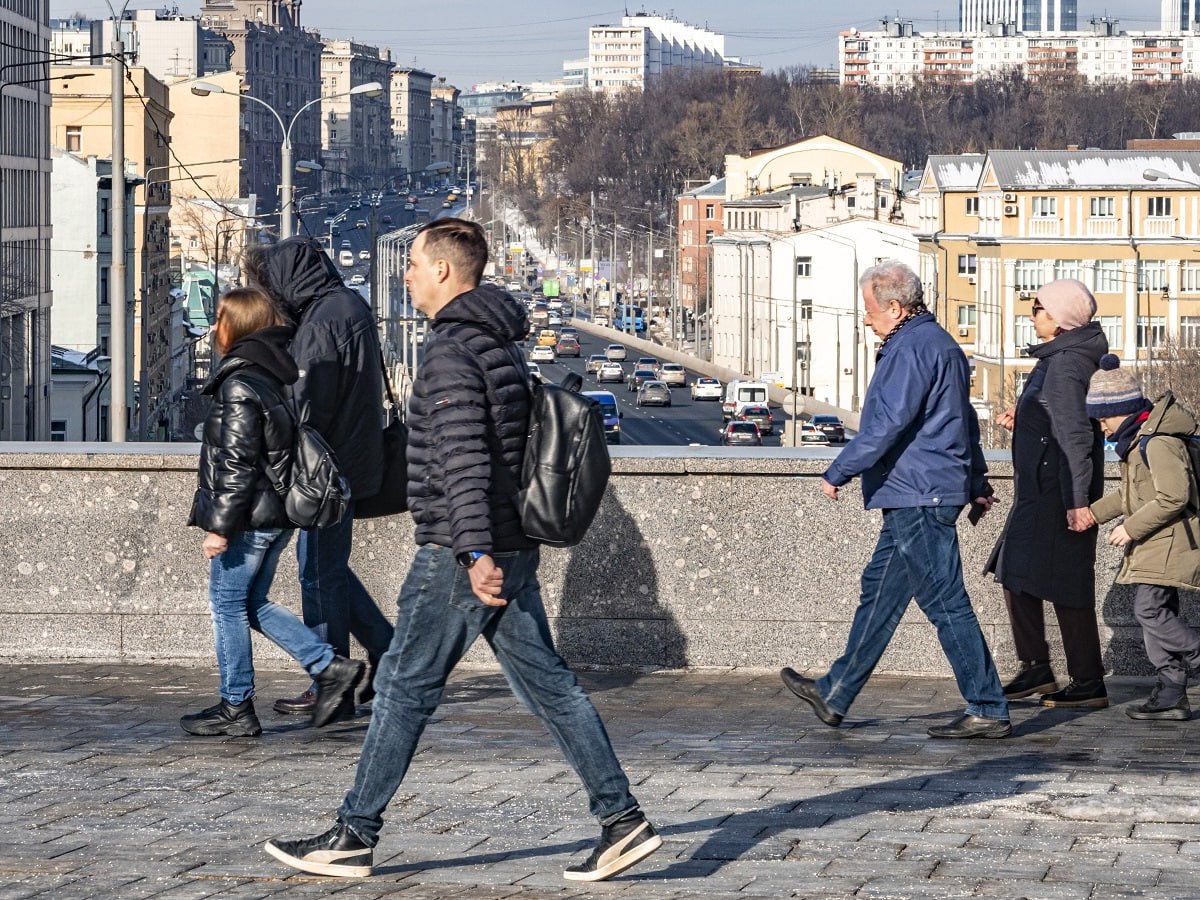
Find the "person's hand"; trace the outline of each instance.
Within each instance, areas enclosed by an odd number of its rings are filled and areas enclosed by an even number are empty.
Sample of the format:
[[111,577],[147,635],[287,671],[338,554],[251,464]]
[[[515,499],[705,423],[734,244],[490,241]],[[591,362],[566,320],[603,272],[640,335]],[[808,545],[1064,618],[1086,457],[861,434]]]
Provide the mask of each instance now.
[[1096,526],[1097,522],[1089,507],[1084,507],[1067,510],[1067,526],[1069,530],[1076,532],[1082,532],[1087,530],[1092,527]]
[[500,597],[498,593],[502,590],[503,578],[503,573],[489,554],[478,558],[474,564],[467,570],[473,592],[482,603],[491,606],[503,606],[507,604],[507,600]]
[[822,494],[835,501],[839,499],[838,494],[839,489],[831,484],[826,480],[822,478],[821,487]]
[[1119,524],[1113,529],[1108,538],[1108,542],[1111,546],[1120,547],[1124,547],[1133,540],[1126,530],[1123,524]]
[[1010,408],[997,415],[995,419],[996,424],[1011,432],[1015,424],[1015,410]]
[[210,560],[220,555],[225,552],[228,546],[228,542],[227,538],[219,534],[211,532],[207,532],[202,543],[202,549],[206,558]]
[[994,494],[974,498],[972,502],[975,506],[981,508],[980,517],[988,513],[996,502],[996,498]]

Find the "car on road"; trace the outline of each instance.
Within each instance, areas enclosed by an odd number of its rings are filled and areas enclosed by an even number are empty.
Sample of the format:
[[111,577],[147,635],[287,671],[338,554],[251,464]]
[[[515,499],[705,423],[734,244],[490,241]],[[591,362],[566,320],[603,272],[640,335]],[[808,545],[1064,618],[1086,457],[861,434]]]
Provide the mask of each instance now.
[[606,441],[611,444],[619,444],[621,436],[621,420],[623,415],[618,409],[616,398],[610,391],[583,391],[582,395],[592,398],[598,403],[603,418]]
[[342,240],[340,246],[341,250],[352,250],[352,243],[348,240]]
[[556,352],[558,356],[570,356],[578,358],[581,352],[578,340],[572,336],[560,336],[555,348]]
[[651,369],[641,368],[635,368],[626,379],[627,390],[631,392],[639,390],[643,384],[649,381],[657,380],[656,375]]
[[538,345],[531,350],[529,354],[529,361],[534,362],[555,362],[556,358],[554,347],[551,345]]
[[381,223],[385,226],[394,224],[393,216],[386,214],[381,217]]
[[605,314],[598,314],[593,318],[593,323],[598,326],[608,327],[610,323],[609,317]]
[[625,361],[627,358],[627,351],[623,344],[612,344],[607,346],[605,353],[606,359],[610,361]]
[[578,339],[578,329],[573,326],[564,326],[559,329],[560,337],[565,336],[572,336]]
[[682,364],[674,363],[663,363],[659,366],[658,373],[659,379],[671,386],[685,387],[687,383],[686,380],[686,369]]
[[558,341],[558,336],[556,332],[550,329],[543,329],[538,334],[536,341],[538,346],[542,346],[553,347]]
[[369,261],[371,257],[371,253],[369,249],[364,249],[359,251],[358,256],[359,260],[365,261]]
[[669,407],[672,403],[671,388],[665,383],[658,380],[650,380],[643,383],[637,393],[635,404],[639,407],[652,405]]
[[549,310],[547,320],[550,326],[561,326],[563,322],[560,312]]
[[761,434],[772,434],[774,430],[774,424],[770,409],[765,405],[745,405],[736,419],[740,421],[750,421],[757,425]]
[[334,216],[330,215],[325,217],[322,223],[327,226],[334,224]]
[[364,285],[366,282],[366,277],[361,274],[355,274],[349,279],[349,284],[352,286]]
[[709,377],[698,377],[691,383],[691,398],[694,400],[721,400],[723,395],[722,386],[718,379]]
[[731,421],[721,429],[721,443],[728,446],[739,445],[762,446],[762,439],[757,426],[751,422]]
[[585,372],[588,374],[597,374],[603,364],[606,360],[605,354],[591,354],[588,358],[585,365]]
[[355,224],[355,227],[359,229],[365,229],[369,228],[369,221],[362,219],[358,219]]
[[802,424],[799,434],[799,445],[807,447],[820,446],[830,446],[830,441],[824,432],[807,424]]
[[824,433],[831,443],[844,443],[846,439],[844,424],[840,418],[834,415],[813,415],[811,424],[818,430]]
[[452,204],[449,200],[445,200],[441,205],[443,209],[448,209],[452,208]]
[[527,366],[531,377],[535,383],[541,383],[545,381],[545,379],[541,372],[539,363],[529,362],[528,361]]
[[636,368],[642,368],[649,369],[657,373],[659,369],[660,364],[657,358],[650,356],[642,356],[644,357],[639,357],[635,364]]
[[353,267],[355,263],[354,257],[352,251],[344,249],[339,252],[338,261],[341,266],[347,268]]
[[606,361],[601,366],[597,373],[596,379],[598,383],[614,382],[619,383],[624,380],[624,370],[619,362]]

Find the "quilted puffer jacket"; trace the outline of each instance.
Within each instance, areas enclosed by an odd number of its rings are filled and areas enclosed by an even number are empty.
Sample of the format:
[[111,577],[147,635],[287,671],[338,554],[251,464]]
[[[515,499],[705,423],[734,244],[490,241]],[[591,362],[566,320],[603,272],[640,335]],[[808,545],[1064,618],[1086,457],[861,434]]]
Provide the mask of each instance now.
[[417,525],[416,543],[451,546],[456,554],[468,551],[499,552],[536,547],[523,533],[513,501],[524,456],[531,397],[526,385],[527,371],[505,348],[528,332],[527,317],[523,306],[500,289],[484,284],[451,300],[435,317],[409,404],[408,483],[409,508]]
[[202,392],[213,399],[204,426],[198,480],[188,523],[228,538],[246,529],[291,527],[281,500],[262,465],[263,460],[285,484],[290,476],[294,426],[283,387],[296,381],[298,372],[287,345],[295,329],[281,326],[261,330],[233,344]]

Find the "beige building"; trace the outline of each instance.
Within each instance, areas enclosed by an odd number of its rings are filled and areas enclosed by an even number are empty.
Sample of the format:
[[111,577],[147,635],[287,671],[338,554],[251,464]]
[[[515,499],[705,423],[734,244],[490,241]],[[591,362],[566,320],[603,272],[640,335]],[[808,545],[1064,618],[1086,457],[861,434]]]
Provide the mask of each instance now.
[[431,165],[437,166],[439,171],[433,174],[439,179],[444,178],[453,180],[458,176],[461,168],[462,131],[463,111],[458,105],[459,89],[446,83],[444,77],[438,77],[431,89]]
[[[134,206],[134,232],[127,272],[127,282],[133,307],[127,344],[132,350],[132,372],[140,383],[140,402],[135,405],[133,396],[126,398],[130,409],[138,412],[129,421],[129,436],[144,439],[159,435],[159,423],[168,421],[167,411],[184,385],[171,384],[172,340],[181,338],[171,330],[169,245],[171,193],[168,146],[172,122],[167,87],[144,68],[134,67],[127,70],[124,111],[125,130],[124,145],[128,177],[132,179],[128,201]],[[112,157],[111,69],[106,66],[53,66],[51,136],[53,146],[82,157]],[[62,79],[73,74],[81,77]]]
[[974,359],[973,397],[982,415],[990,417],[1014,402],[1034,365],[1024,350],[1036,341],[1029,315],[1037,288],[1056,278],[1077,278],[1090,286],[1098,301],[1098,318],[1113,351],[1126,360],[1149,366],[1172,338],[1187,347],[1200,346],[1200,261],[1192,249],[1200,230],[1200,151],[1004,151],[975,155],[930,157],[919,190],[921,272],[931,307]]
[[431,93],[434,74],[414,68],[398,68],[393,70],[391,77],[390,106],[392,121],[392,174],[413,177],[420,174],[432,162],[431,123]]
[[[321,61],[321,91],[323,98],[320,106],[322,150],[321,162],[326,168],[322,175],[322,189],[326,192],[338,187],[357,189],[363,184],[351,178],[341,177],[337,172],[355,176],[371,187],[381,187],[389,175],[391,149],[390,74],[392,65],[389,50],[343,40],[325,41]],[[351,88],[376,81],[385,87],[380,97],[345,96]]]
[[840,191],[847,186],[870,182],[872,197],[877,190],[886,192],[900,185],[903,169],[901,162],[878,155],[849,143],[824,135],[819,135],[778,147],[756,150],[745,156],[730,154],[725,157],[726,201],[796,186],[818,186]]

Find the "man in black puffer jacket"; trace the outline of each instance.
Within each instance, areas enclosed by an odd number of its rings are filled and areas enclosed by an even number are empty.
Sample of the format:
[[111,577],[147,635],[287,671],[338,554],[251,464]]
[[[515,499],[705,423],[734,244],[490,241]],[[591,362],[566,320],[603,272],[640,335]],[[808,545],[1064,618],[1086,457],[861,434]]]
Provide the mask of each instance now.
[[527,441],[531,397],[528,372],[511,343],[528,331],[523,307],[502,291],[478,284],[487,258],[487,240],[479,224],[449,217],[428,225],[411,245],[406,280],[415,306],[433,320],[433,336],[427,343],[409,407],[409,505],[417,524],[418,550],[400,594],[395,638],[379,665],[374,711],[353,785],[332,828],[317,837],[267,842],[268,853],[294,868],[323,875],[362,877],[370,874],[383,813],[402,782],[424,727],[437,707],[449,673],[481,634],[493,649],[515,694],[542,720],[585,785],[591,810],[603,826],[600,841],[589,858],[565,871],[567,880],[598,881],[625,870],[661,846],[662,840],[640,810],[596,710],[553,645],[537,578],[538,548],[523,532],[513,504]]
[[[332,645],[337,654],[349,657],[351,633],[367,651],[370,667],[361,699],[365,702],[373,695],[372,683],[375,667],[391,641],[392,628],[348,564],[352,546],[353,502],[378,493],[384,466],[382,441],[383,391],[380,349],[374,316],[360,295],[346,287],[329,257],[317,243],[307,238],[290,238],[270,247],[254,248],[245,260],[250,282],[275,297],[296,322],[296,333],[289,349],[300,371],[293,389],[298,407],[332,446],[341,472],[350,483],[352,502],[341,522],[325,528],[301,529],[297,545],[304,622]],[[274,709],[283,714],[310,715],[316,701],[315,685],[296,697],[277,700]],[[350,696],[341,714],[352,715],[354,699]]]

